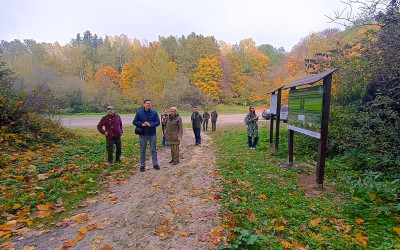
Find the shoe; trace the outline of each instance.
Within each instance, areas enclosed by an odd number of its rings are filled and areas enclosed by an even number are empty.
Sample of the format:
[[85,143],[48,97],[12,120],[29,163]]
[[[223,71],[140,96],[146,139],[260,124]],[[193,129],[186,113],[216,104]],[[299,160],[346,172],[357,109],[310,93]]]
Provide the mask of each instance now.
[[120,159],[116,159],[115,161],[116,163],[120,163],[122,161]]
[[179,163],[179,161],[177,161],[172,164],[174,165],[178,165]]
[[144,172],[145,170],[144,166],[143,169],[141,166],[140,171],[140,172]]
[[175,162],[173,161],[175,160],[173,160],[169,161],[170,164]]
[[110,168],[111,167],[113,166],[113,162],[110,162],[108,163]]
[[155,165],[153,166],[155,170],[160,170],[160,167],[157,165]]

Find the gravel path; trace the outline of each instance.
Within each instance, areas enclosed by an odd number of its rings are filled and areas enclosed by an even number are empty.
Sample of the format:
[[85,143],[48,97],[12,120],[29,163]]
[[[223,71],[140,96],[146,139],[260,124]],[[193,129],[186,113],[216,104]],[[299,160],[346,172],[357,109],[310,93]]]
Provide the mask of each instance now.
[[[98,200],[95,204],[89,205],[76,213],[83,218],[79,224],[77,218],[55,227],[50,232],[37,236],[23,237],[15,240],[17,250],[27,246],[34,246],[38,249],[61,249],[64,243],[71,240],[76,241],[80,230],[96,225],[95,229],[87,231],[83,239],[77,241],[75,246],[67,249],[100,249],[106,245],[114,249],[215,249],[219,247],[213,243],[209,233],[220,226],[219,215],[219,189],[214,180],[215,170],[215,155],[211,146],[212,139],[206,133],[202,133],[202,146],[194,146],[194,136],[191,129],[186,129],[181,144],[181,157],[179,165],[173,166],[168,163],[170,159],[170,150],[166,148],[158,149],[158,157],[161,170],[153,170],[151,161],[147,161],[147,168],[145,172],[139,172],[139,164],[132,167],[132,175],[129,182],[111,187],[104,193],[89,200]],[[90,126],[87,119],[80,119]]]

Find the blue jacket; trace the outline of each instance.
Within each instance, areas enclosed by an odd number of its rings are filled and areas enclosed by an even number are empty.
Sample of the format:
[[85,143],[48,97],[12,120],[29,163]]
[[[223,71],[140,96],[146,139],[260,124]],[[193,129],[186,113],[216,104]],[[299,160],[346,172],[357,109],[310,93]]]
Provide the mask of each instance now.
[[160,122],[159,117],[156,111],[151,109],[149,111],[145,111],[145,109],[140,109],[142,110],[138,110],[133,121],[133,125],[137,127],[142,127],[142,124],[146,121],[150,123],[151,127],[145,126],[144,129],[144,134],[142,135],[151,136],[156,134],[156,127],[160,125]]

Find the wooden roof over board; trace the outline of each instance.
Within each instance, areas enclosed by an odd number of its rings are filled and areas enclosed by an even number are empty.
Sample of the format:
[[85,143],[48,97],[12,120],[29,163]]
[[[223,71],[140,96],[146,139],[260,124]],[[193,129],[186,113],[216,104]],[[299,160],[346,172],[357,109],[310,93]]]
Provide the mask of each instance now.
[[334,69],[322,72],[317,74],[311,75],[307,77],[299,79],[284,87],[283,89],[287,89],[301,86],[306,85],[310,85],[315,83],[319,81],[329,75],[338,70],[340,68],[336,68]]
[[279,91],[278,90],[283,88],[284,86],[285,85],[282,86],[277,88],[269,92],[269,94],[274,93],[275,91]]

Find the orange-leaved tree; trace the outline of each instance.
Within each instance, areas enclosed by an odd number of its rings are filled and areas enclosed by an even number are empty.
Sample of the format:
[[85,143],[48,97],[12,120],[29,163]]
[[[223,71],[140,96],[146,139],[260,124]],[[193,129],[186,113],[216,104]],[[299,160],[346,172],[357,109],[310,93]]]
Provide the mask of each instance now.
[[200,59],[194,75],[194,85],[199,88],[200,91],[205,94],[208,100],[213,101],[213,100],[218,101],[220,100],[220,95],[223,93],[219,87],[219,82],[222,77],[222,71],[220,68],[220,64],[216,56],[210,56],[205,58]]
[[105,66],[97,71],[95,75],[95,82],[96,84],[100,84],[104,81],[110,81],[115,84],[118,85],[119,85],[120,77],[120,75],[118,71],[111,66]]

